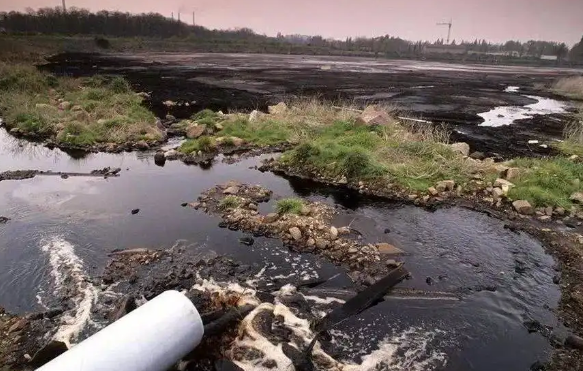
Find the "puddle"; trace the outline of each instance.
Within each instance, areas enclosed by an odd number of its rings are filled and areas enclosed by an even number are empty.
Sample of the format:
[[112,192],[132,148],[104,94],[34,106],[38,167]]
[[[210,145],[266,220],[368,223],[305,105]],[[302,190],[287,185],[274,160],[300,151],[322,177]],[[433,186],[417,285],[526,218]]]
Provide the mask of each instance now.
[[[482,117],[485,121],[478,126],[500,127],[498,126],[510,125],[517,120],[533,118],[536,115],[545,115],[566,113],[567,104],[553,99],[526,95],[527,98],[537,100],[537,102],[526,106],[505,106],[497,107],[487,112],[479,113],[478,116]],[[508,89],[517,87],[509,87]],[[513,92],[515,90],[509,90]]]

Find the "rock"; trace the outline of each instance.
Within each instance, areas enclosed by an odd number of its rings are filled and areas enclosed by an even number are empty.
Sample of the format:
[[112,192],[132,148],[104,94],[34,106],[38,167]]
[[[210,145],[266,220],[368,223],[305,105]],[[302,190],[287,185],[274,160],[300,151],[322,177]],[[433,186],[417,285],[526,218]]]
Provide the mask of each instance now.
[[432,284],[433,286],[434,280],[431,278],[433,277],[427,277],[426,279],[426,283],[431,286]]
[[475,160],[484,160],[486,157],[484,153],[482,152],[477,152],[477,151],[470,154],[469,157]]
[[381,109],[376,106],[370,105],[372,106],[367,106],[357,120],[357,123],[369,126],[382,125],[389,123],[391,119],[387,112]]
[[346,185],[348,182],[347,178],[345,177],[347,176],[342,176],[338,182],[338,184]]
[[539,220],[543,222],[547,222],[551,220],[551,216],[545,215],[538,217]]
[[505,178],[506,174],[507,171],[509,167],[501,164],[498,164],[494,166],[494,168],[498,174],[500,178]]
[[42,366],[64,353],[68,350],[67,346],[64,342],[52,340],[45,345],[35,353],[30,362],[31,366],[37,368]]
[[139,150],[148,150],[149,148],[149,147],[148,143],[144,140],[141,140],[135,143],[135,147]]
[[439,193],[436,189],[435,187],[429,187],[428,190],[429,194],[433,196],[437,196]]
[[0,224],[4,224],[6,223],[11,219],[9,218],[4,216],[0,216]]
[[470,147],[467,143],[463,142],[457,142],[459,143],[454,143],[450,145],[450,146],[452,150],[461,154],[464,156],[469,156],[470,152]]
[[349,229],[351,228],[346,226],[344,227],[337,228],[339,237],[341,235],[349,235],[351,230]]
[[385,228],[384,230],[384,234],[389,234],[391,232],[389,228]]
[[330,228],[330,237],[332,240],[336,240],[338,237],[338,229],[336,227],[332,226]]
[[138,214],[140,211],[140,209],[133,209],[131,212],[132,215]]
[[191,207],[196,210],[197,210],[201,207],[201,203],[197,202],[193,202],[186,204]]
[[255,122],[259,120],[261,113],[259,111],[255,110],[254,110],[250,113],[249,118],[249,122]]
[[181,207],[185,207],[188,206],[188,203],[185,202],[181,204]]
[[215,123],[214,128],[215,126],[215,130],[219,131],[224,129],[223,125],[220,123]]
[[306,216],[310,215],[312,211],[311,208],[305,205],[303,205],[300,211],[300,215],[305,216]]
[[507,195],[509,191],[515,185],[507,180],[500,178],[498,178],[494,183],[494,187],[497,187],[503,190],[504,195]]
[[307,244],[310,248],[311,247],[315,246],[316,243],[314,238],[310,238],[307,240]]
[[230,137],[230,139],[233,144],[233,146],[237,147],[241,147],[245,142],[243,139],[236,137]]
[[544,210],[545,215],[550,216],[554,215],[553,214],[553,208],[549,206],[550,207],[546,207]]
[[566,210],[564,208],[560,207],[559,207],[554,210],[554,213],[560,216],[564,216],[566,214]]
[[300,241],[302,237],[302,235],[301,230],[297,227],[293,227],[289,229],[289,232],[294,240],[296,241]]
[[275,213],[268,213],[263,219],[264,222],[267,223],[271,223],[276,222],[279,218],[279,214]]
[[240,190],[238,186],[228,186],[223,192],[223,194],[228,195],[234,195],[238,194],[239,190]]
[[574,203],[583,204],[583,192],[575,192],[577,193],[573,193],[570,197],[570,200],[574,202]]
[[455,186],[455,181],[451,180],[445,180],[437,183],[436,187],[435,187],[437,191],[441,192],[448,191],[453,191]]
[[241,237],[239,240],[240,243],[245,245],[250,246],[254,244],[254,239],[250,237]]
[[526,215],[531,215],[535,212],[533,208],[528,201],[524,200],[517,200],[512,203],[513,206],[516,211],[521,214]]
[[172,149],[170,150],[169,150],[164,153],[164,157],[168,160],[176,160],[179,156],[179,152],[173,149]]
[[573,229],[577,228],[577,223],[574,221],[570,219],[565,219],[564,221],[563,219],[563,224],[569,228]]
[[561,283],[561,277],[559,275],[555,275],[552,280],[554,284],[558,284],[557,285]]
[[519,177],[520,173],[520,169],[518,168],[508,168],[505,173],[504,176],[505,179],[511,181],[509,180],[513,180]]
[[71,103],[66,101],[62,101],[64,102],[59,103],[58,108],[61,110],[67,110],[71,108]]
[[164,166],[164,165],[166,161],[165,153],[163,152],[156,152],[156,154],[154,156],[154,161],[156,165],[160,166]]
[[378,243],[377,242],[376,247],[380,254],[389,255],[399,255],[404,254],[404,251],[398,248],[391,244],[387,243]]
[[385,265],[390,268],[395,268],[401,265],[400,263],[393,259],[389,259],[385,261]]
[[190,139],[196,139],[203,135],[206,129],[206,125],[190,124],[186,129],[186,137]]
[[504,192],[501,188],[495,187],[497,188],[493,188],[492,193],[492,197],[493,195],[494,200],[499,200],[503,198],[504,196]]
[[328,242],[325,240],[321,238],[316,238],[315,240],[315,244],[318,249],[326,249],[328,246]]
[[272,106],[268,106],[268,110],[269,114],[272,114],[277,115],[285,113],[288,109],[287,105],[283,102],[281,102],[276,105]]
[[248,207],[249,210],[256,211],[258,210],[258,205],[254,203],[249,203],[247,207]]
[[583,338],[580,337],[575,335],[570,335],[566,338],[565,342],[565,346],[576,349],[583,350]]
[[117,309],[113,314],[111,319],[113,320],[111,321],[116,321],[137,308],[137,304],[135,298],[131,295],[126,295],[119,303]]
[[24,329],[28,323],[28,322],[26,319],[22,318],[13,324],[8,330],[8,334],[18,332]]
[[176,105],[176,103],[171,100],[167,100],[163,102],[163,106],[164,105],[167,107],[172,107]]
[[176,117],[170,114],[167,114],[165,117],[166,120],[172,122],[176,121]]

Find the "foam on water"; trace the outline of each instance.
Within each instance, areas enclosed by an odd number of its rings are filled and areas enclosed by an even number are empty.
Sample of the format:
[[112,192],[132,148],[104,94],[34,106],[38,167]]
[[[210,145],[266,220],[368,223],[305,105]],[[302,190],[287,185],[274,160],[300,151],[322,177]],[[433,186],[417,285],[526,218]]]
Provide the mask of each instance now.
[[50,274],[54,280],[54,293],[63,298],[70,298],[74,304],[72,309],[65,313],[61,318],[61,323],[54,338],[64,342],[69,345],[75,342],[80,333],[87,325],[91,323],[91,311],[93,306],[96,302],[98,294],[98,289],[91,284],[87,275],[84,270],[83,260],[76,253],[73,245],[61,237],[52,237],[41,242],[41,250],[48,254],[50,269]]
[[566,113],[566,104],[557,100],[535,96],[525,96],[538,101],[536,103],[528,105],[522,107],[518,106],[506,106],[496,107],[487,112],[479,113],[478,116],[482,117],[485,121],[479,125],[481,126],[486,126],[497,127],[511,124],[518,120],[531,118],[535,115],[545,115],[561,113]]
[[[306,349],[316,334],[312,331],[309,321],[284,304],[286,296],[303,295],[292,285],[286,285],[272,293],[275,297],[274,303],[261,303],[257,297],[255,289],[232,283],[220,283],[213,280],[199,279],[192,289],[226,297],[237,294],[240,298],[239,304],[254,303],[259,305],[244,318],[239,327],[238,336],[232,343],[227,355],[233,357],[236,364],[246,371],[289,370],[294,370],[293,361],[283,352],[283,343],[275,343],[269,339],[254,326],[255,320],[262,321],[257,317],[262,313],[267,312],[279,319],[279,326],[284,326],[293,333],[292,339],[287,345],[301,352]],[[331,331],[332,342],[340,351],[334,353],[346,355],[357,349],[368,349],[367,353],[362,355],[359,362],[347,359],[337,359],[328,354],[317,341],[312,353],[316,370],[359,371],[394,370],[429,371],[445,366],[447,359],[446,354],[435,347],[436,337],[446,333],[438,330],[426,331],[420,328],[410,328],[394,336],[386,338],[376,344],[365,334],[346,333],[338,330]],[[322,317],[326,313],[318,309],[319,305],[341,304],[343,300],[335,298],[320,298],[316,296],[303,296],[314,303],[313,314],[320,313]],[[241,357],[234,356],[250,349],[256,350]],[[274,367],[265,361],[272,360],[278,365]]]

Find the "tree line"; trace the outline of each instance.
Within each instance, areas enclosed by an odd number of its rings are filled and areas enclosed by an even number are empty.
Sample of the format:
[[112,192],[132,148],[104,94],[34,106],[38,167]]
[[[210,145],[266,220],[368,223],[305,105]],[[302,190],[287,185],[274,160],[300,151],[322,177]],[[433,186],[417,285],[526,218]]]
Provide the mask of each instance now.
[[[97,35],[107,37],[142,37],[166,39],[171,38],[181,38],[189,41],[222,42],[242,42],[250,44],[263,44],[279,51],[292,50],[292,46],[302,46],[301,50],[311,49],[320,51],[341,52],[408,57],[422,55],[428,45],[444,45],[443,39],[432,42],[414,42],[391,36],[348,38],[344,40],[326,39],[320,36],[284,35],[278,34],[276,38],[258,34],[247,28],[232,30],[212,30],[199,26],[190,25],[155,13],[135,14],[104,10],[94,13],[85,9],[71,8],[65,11],[61,6],[53,8],[41,8],[37,10],[28,9],[24,12],[0,12],[0,29],[5,32],[31,34],[90,35]],[[505,54],[509,56],[539,58],[543,55],[554,55],[560,60],[568,58],[575,61],[583,61],[583,37],[581,41],[570,50],[565,43],[532,40],[527,42],[511,41],[504,43],[491,43],[484,40],[464,41],[458,43],[454,40],[451,45],[462,48],[467,52],[490,54]]]

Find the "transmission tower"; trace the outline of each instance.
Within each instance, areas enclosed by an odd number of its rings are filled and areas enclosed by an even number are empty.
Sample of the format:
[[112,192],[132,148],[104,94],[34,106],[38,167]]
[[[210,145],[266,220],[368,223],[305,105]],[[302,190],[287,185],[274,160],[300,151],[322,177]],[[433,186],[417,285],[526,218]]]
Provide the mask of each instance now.
[[451,32],[452,26],[453,24],[451,18],[449,22],[447,22],[437,23],[438,26],[448,26],[448,30],[447,43],[448,45],[450,42]]

